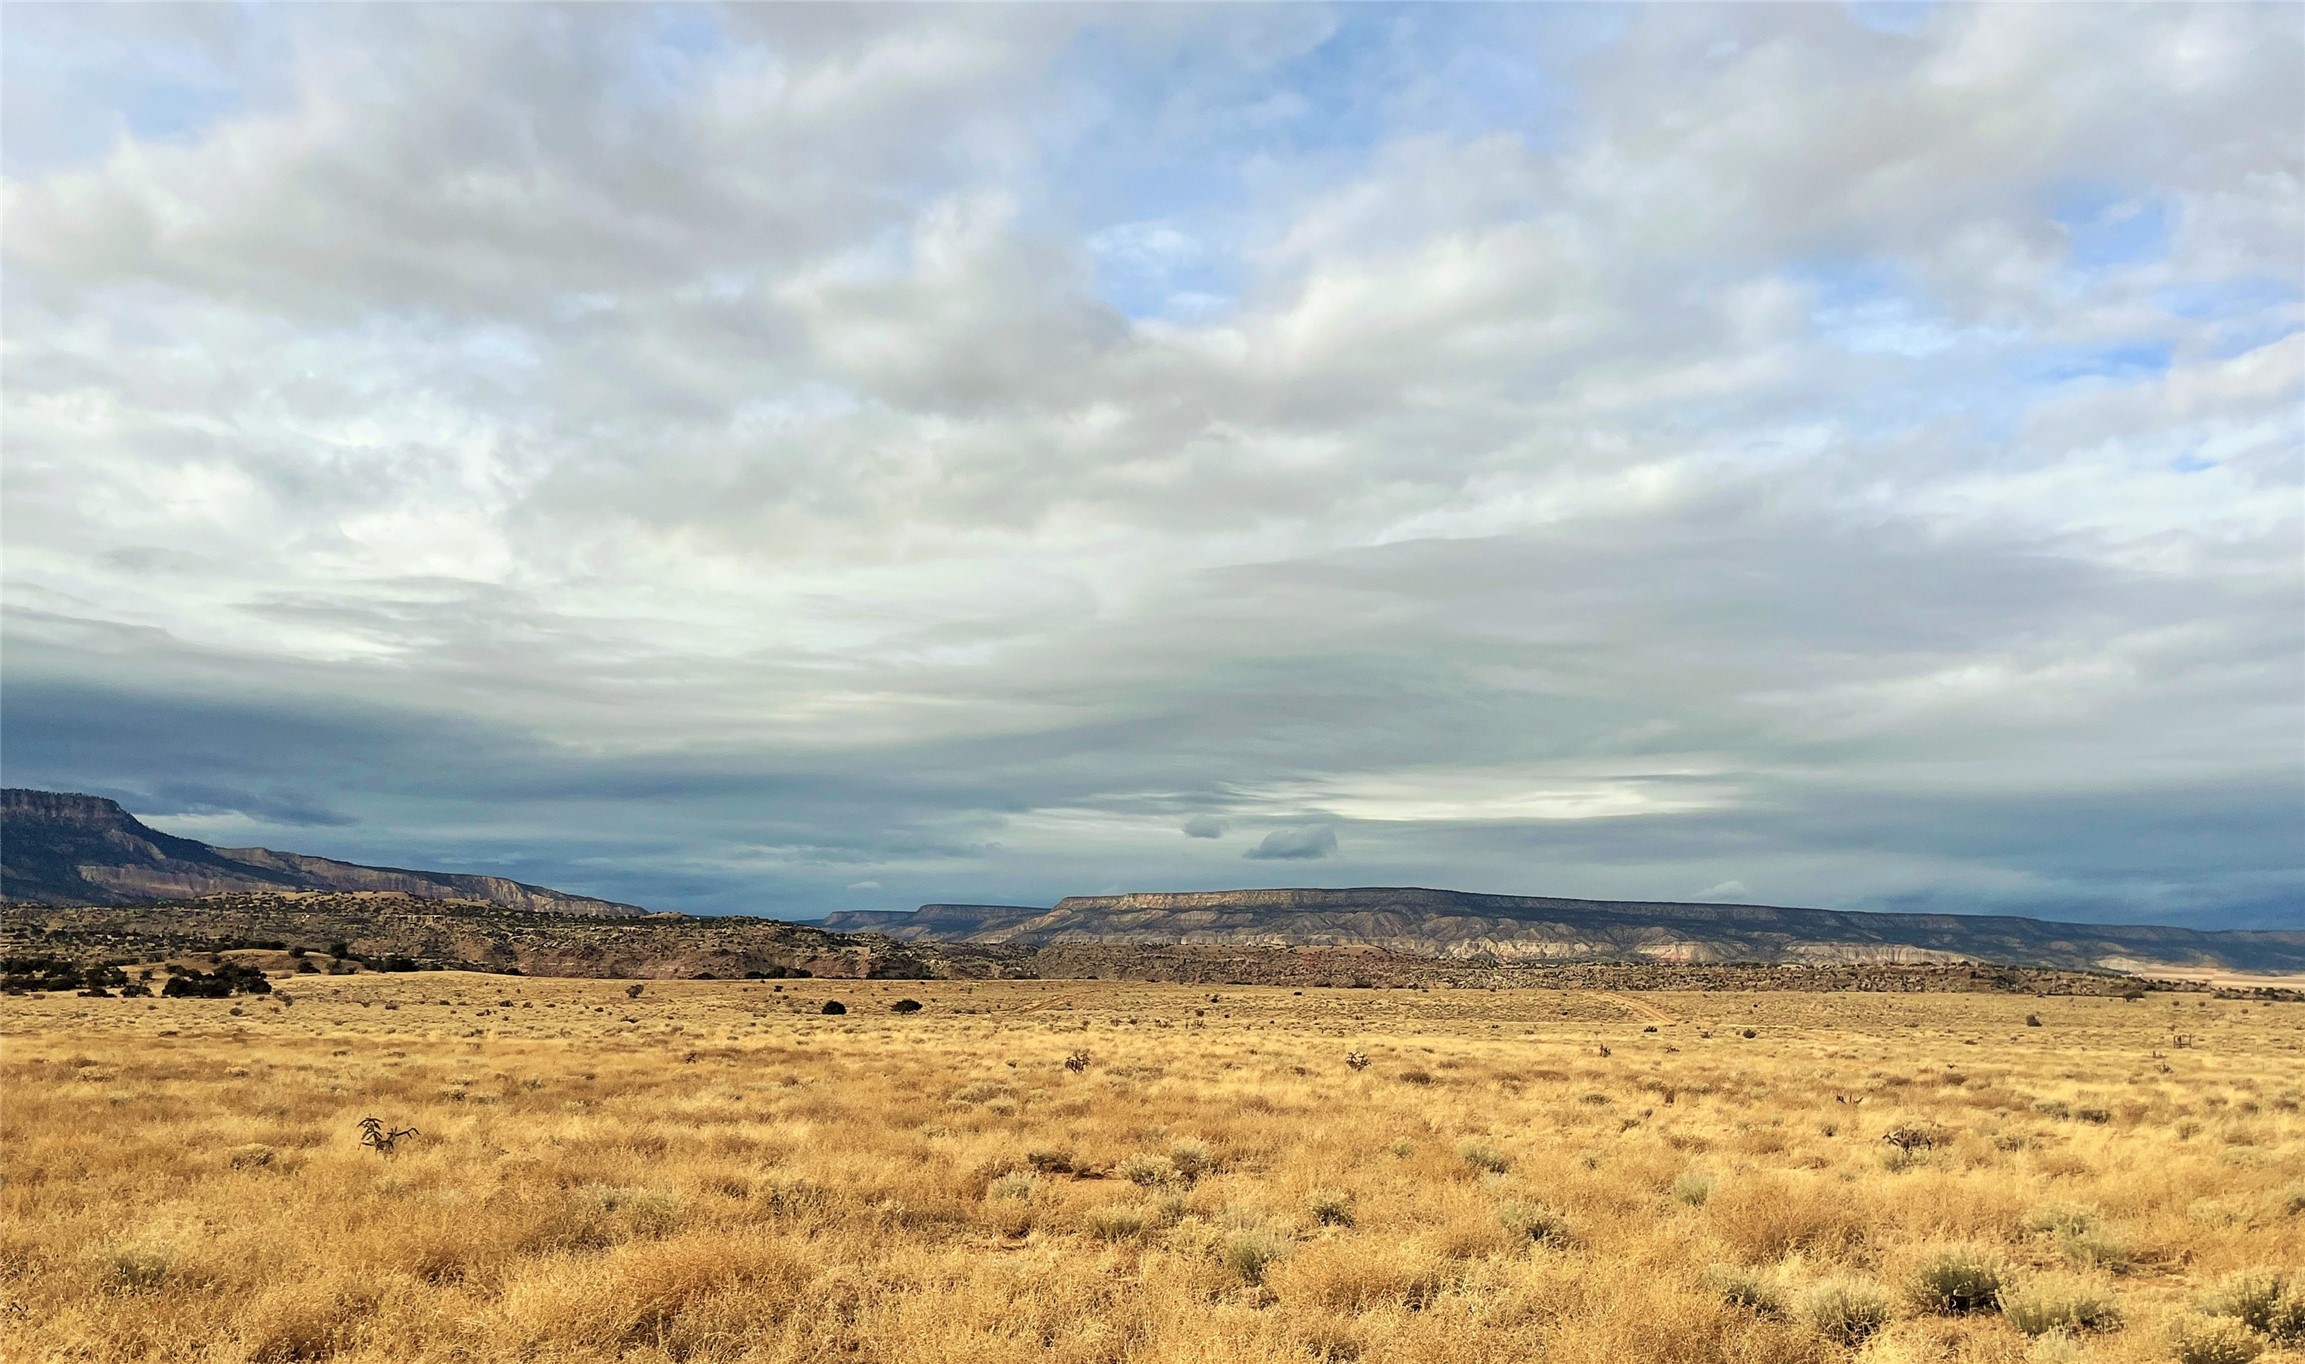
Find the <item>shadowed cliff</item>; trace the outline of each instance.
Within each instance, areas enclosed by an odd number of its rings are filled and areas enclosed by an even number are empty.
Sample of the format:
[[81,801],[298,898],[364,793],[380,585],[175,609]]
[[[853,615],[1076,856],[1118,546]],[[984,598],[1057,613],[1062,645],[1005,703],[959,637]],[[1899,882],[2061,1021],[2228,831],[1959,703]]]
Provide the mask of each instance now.
[[10,788],[0,792],[0,899],[50,905],[118,905],[228,893],[267,892],[377,892],[440,900],[473,900],[522,910],[602,917],[645,914],[641,908],[494,877],[369,866],[259,848],[219,848],[148,828],[112,800],[84,795]]

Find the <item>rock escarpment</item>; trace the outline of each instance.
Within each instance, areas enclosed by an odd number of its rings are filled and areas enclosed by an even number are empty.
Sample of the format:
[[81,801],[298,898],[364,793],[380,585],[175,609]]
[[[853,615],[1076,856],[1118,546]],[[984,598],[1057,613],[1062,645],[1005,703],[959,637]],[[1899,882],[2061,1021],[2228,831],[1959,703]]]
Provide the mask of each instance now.
[[1091,943],[1370,947],[1406,954],[1503,963],[1642,961],[1665,963],[1900,964],[1983,962],[2077,969],[2135,969],[2146,963],[2288,973],[2305,969],[2305,932],[2209,932],[2170,927],[2060,923],[2019,917],[1848,912],[1768,906],[1614,901],[1478,894],[1421,888],[1372,887],[1343,889],[1295,888],[1068,897],[1049,910],[999,906],[929,905],[911,915],[878,919],[869,930],[900,939],[1022,944]]
[[353,892],[404,895],[422,899],[475,901],[525,911],[604,917],[646,914],[640,907],[557,891],[500,877],[369,866],[261,848],[222,848],[152,830],[112,800],[92,796],[11,788],[0,792],[0,897],[13,902],[55,905],[117,905],[233,893]]

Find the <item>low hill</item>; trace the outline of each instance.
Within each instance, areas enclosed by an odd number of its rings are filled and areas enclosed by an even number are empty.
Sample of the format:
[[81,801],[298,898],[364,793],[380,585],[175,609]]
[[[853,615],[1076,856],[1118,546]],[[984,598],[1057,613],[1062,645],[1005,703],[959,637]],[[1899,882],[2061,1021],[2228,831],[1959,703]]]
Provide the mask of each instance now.
[[0,900],[47,905],[118,905],[229,893],[375,892],[435,900],[472,900],[519,910],[591,917],[621,917],[648,913],[642,908],[495,877],[369,866],[261,848],[221,848],[150,829],[112,800],[86,795],[11,788],[0,791]]
[[[457,970],[554,976],[714,980],[869,979],[1152,981],[1211,987],[1633,991],[1998,992],[2040,995],[2115,995],[2155,989],[2209,993],[2212,987],[2191,981],[2151,981],[2110,973],[1969,964],[1694,965],[1652,962],[1502,963],[1399,953],[1369,946],[1303,947],[1168,944],[899,942],[883,935],[834,933],[809,925],[740,916],[575,917],[459,900],[429,900],[390,893],[217,894],[192,901],[115,906],[0,905],[0,958],[6,990],[79,989],[85,966],[130,967],[142,976],[164,962],[205,970],[226,963],[287,977],[355,971]],[[2215,991],[2233,997],[2294,998],[2294,992],[2239,983]]]
[[901,940],[1038,945],[1064,943],[1366,947],[1441,958],[1503,962],[1645,961],[1696,964],[1734,962],[1845,964],[1979,962],[2081,970],[2130,970],[2169,965],[2263,972],[2305,971],[2305,932],[2212,932],[2171,927],[2061,923],[2020,917],[1850,912],[1768,906],[1604,901],[1381,887],[1341,889],[1275,889],[1067,897],[1051,909],[932,904],[907,915],[876,916],[872,923],[826,925],[879,933]]

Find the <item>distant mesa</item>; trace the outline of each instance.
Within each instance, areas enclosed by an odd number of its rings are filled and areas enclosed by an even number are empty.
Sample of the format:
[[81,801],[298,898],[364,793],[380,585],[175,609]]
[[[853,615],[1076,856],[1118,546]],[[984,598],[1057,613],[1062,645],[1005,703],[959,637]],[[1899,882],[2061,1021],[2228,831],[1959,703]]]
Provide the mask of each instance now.
[[823,916],[818,925],[829,931],[845,933],[872,933],[918,940],[962,941],[989,924],[1023,920],[1050,913],[1045,907],[937,903],[923,905],[913,911],[882,910],[833,912]]
[[0,897],[10,902],[50,905],[120,905],[227,893],[378,892],[428,899],[477,901],[516,909],[592,917],[623,917],[649,913],[640,907],[567,893],[497,877],[368,866],[261,848],[220,848],[150,829],[109,798],[8,787],[0,792]]
[[1482,894],[1421,888],[1367,887],[1136,893],[1065,898],[1052,908],[931,903],[914,912],[830,915],[824,927],[903,940],[1041,946],[1072,943],[1257,947],[1371,948],[1420,956],[1495,963],[1646,961],[1663,963],[1876,964],[1980,963],[2120,971],[2176,966],[2264,972],[2305,971],[2305,931],[2205,931],[2159,926],[2072,924],[2009,916],[1850,912],[1740,904],[1612,901]]

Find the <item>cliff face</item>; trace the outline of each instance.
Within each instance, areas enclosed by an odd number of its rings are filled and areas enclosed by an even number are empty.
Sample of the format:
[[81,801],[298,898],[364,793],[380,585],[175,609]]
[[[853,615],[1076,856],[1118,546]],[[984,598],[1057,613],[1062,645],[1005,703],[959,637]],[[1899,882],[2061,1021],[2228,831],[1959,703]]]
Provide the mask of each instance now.
[[1645,961],[1669,963],[1906,964],[1985,962],[2079,969],[2126,970],[2153,963],[2281,972],[2305,970],[2305,932],[2206,932],[2169,927],[2080,925],[2002,916],[1877,914],[1765,906],[1606,901],[1474,894],[1421,888],[1295,888],[1069,897],[1049,911],[983,906],[925,906],[914,915],[875,924],[869,929],[898,939],[1017,944],[1096,943],[1367,947],[1423,956],[1496,962]]
[[236,892],[384,892],[437,900],[472,900],[524,910],[607,917],[646,913],[640,908],[493,877],[375,867],[259,848],[226,849],[162,833],[142,824],[114,801],[91,796],[10,788],[0,792],[0,899],[54,905],[114,905]]

